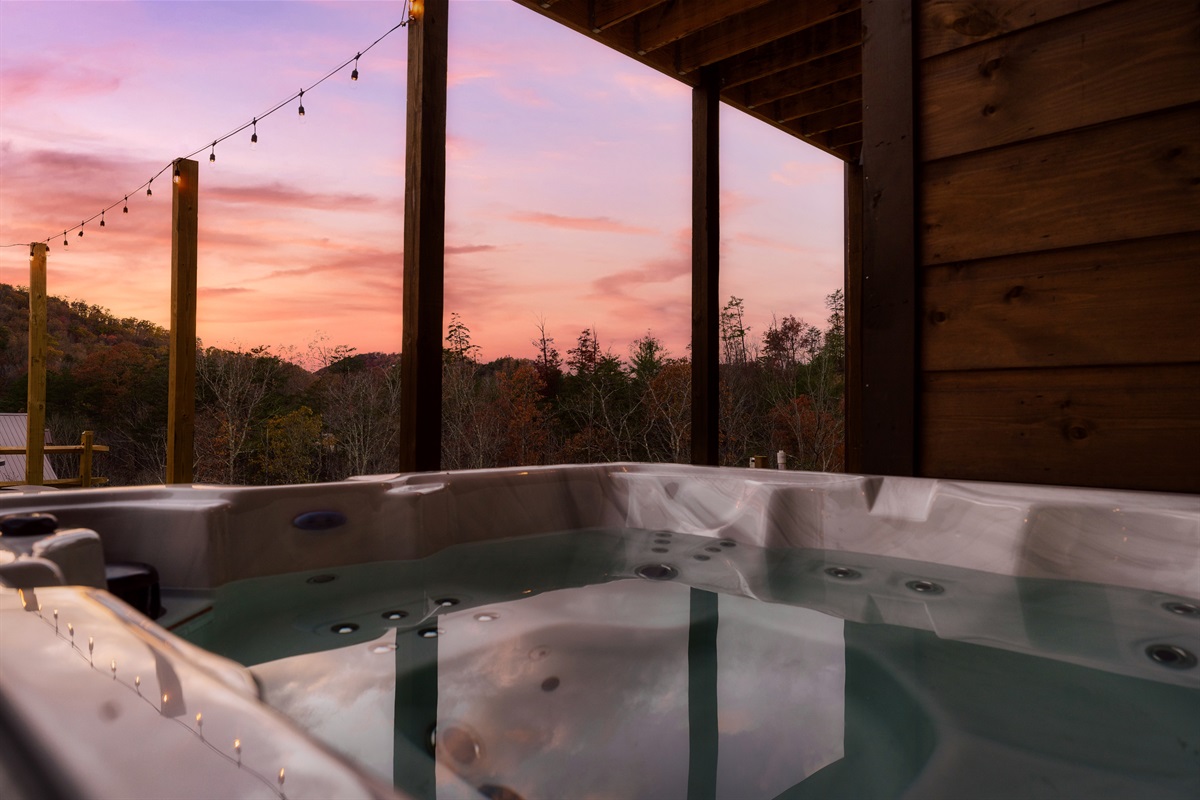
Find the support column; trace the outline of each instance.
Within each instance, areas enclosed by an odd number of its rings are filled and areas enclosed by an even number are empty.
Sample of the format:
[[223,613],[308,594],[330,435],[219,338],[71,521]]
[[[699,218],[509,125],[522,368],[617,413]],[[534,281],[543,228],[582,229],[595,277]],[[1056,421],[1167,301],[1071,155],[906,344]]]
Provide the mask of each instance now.
[[913,0],[866,0],[862,3],[863,45],[862,259],[860,303],[861,407],[848,416],[861,421],[861,439],[850,443],[861,450],[861,471],[877,474],[912,476],[916,466],[917,376],[916,156],[914,110]]
[[400,471],[434,471],[440,468],[441,442],[442,340],[444,277],[445,159],[448,0],[425,0],[424,4],[413,3],[413,19],[408,28],[408,63],[404,237],[403,309],[400,416]]
[[27,382],[27,399],[26,404],[27,418],[25,483],[31,485],[42,485],[44,480],[44,461],[46,393],[47,309],[47,257],[48,247],[45,242],[31,243],[30,266]]
[[692,187],[692,290],[691,447],[692,463],[699,465],[719,465],[719,256],[720,224],[719,201],[719,76],[715,67],[706,67],[701,70],[700,82],[693,90],[692,137],[693,160]]
[[166,484],[193,482],[196,357],[198,191],[198,165],[197,161],[180,159],[175,162],[179,177],[173,184],[172,229],[171,315],[169,345],[168,421]]

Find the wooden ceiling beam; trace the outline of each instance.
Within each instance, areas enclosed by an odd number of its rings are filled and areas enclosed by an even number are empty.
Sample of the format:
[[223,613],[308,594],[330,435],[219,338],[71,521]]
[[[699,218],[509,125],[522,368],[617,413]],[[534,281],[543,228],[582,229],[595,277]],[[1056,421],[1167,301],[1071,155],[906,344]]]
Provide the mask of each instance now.
[[809,136],[842,128],[857,123],[861,123],[862,117],[862,109],[860,100],[807,115],[783,124],[785,128],[792,130],[803,136]]
[[519,4],[526,7],[655,69],[690,85],[695,83],[697,75],[680,76],[675,69],[675,55],[672,48],[665,48],[646,54],[638,54],[635,49],[636,43],[632,30],[626,30],[626,26],[617,26],[602,34],[593,34],[589,23],[591,0],[557,0],[552,8],[545,9],[539,4],[545,0],[513,0]]
[[821,23],[859,7],[859,0],[769,0],[769,2],[729,18],[723,22],[700,31],[680,41],[676,67],[679,74],[687,74],[699,68],[749,51],[782,37]]
[[862,82],[860,76],[855,76],[805,92],[781,99],[763,111],[780,123],[787,122],[850,103],[862,100]]
[[861,50],[856,48],[791,68],[745,85],[733,91],[741,93],[743,102],[747,107],[756,107],[800,93],[831,84],[861,74]]
[[721,65],[723,86],[727,89],[827,56],[861,46],[862,34],[860,12],[856,10],[823,23],[779,39],[743,54],[723,61]]
[[666,0],[592,0],[590,15],[591,29],[593,33],[600,33],[615,25],[647,11],[668,1]]
[[658,6],[636,17],[638,53],[650,52],[723,21],[728,18],[765,4],[771,0],[676,0],[672,3]]

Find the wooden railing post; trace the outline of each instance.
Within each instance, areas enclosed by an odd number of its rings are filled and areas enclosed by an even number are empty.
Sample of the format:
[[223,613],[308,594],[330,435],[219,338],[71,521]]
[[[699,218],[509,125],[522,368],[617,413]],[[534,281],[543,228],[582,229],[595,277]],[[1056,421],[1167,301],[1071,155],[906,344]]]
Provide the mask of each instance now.
[[42,485],[44,478],[43,470],[45,438],[47,323],[47,243],[31,243],[29,299],[29,318],[28,341],[26,467],[25,482],[30,485]]
[[196,352],[198,190],[198,164],[194,160],[180,159],[175,162],[178,176],[173,188],[171,300],[171,316],[169,340],[168,423],[166,483],[192,483],[193,477]]
[[81,440],[81,450],[79,466],[79,472],[80,486],[85,488],[91,486],[92,482],[93,441],[94,437],[94,432],[89,430],[82,433]]
[[403,295],[400,418],[400,471],[435,471],[440,469],[444,284],[445,156],[448,34],[447,30],[448,0],[425,0],[423,5],[413,4],[413,19],[408,28],[408,68],[403,268]]

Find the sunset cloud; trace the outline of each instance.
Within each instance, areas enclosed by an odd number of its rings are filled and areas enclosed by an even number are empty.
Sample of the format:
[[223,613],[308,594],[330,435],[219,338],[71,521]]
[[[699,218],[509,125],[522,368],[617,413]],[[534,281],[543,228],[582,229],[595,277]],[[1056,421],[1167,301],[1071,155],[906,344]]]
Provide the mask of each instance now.
[[219,202],[260,205],[270,205],[306,208],[343,210],[371,208],[381,202],[378,197],[361,194],[336,194],[305,191],[279,182],[241,186],[217,186],[203,189],[204,199]]
[[807,161],[786,161],[778,170],[771,172],[771,181],[788,186],[808,186],[839,178],[843,170],[841,163],[833,159],[829,159],[830,163],[823,161],[819,162]]
[[621,222],[608,217],[580,217],[566,216],[543,212],[517,212],[508,217],[513,221],[562,229],[587,231],[591,232],[652,235],[659,233],[656,229]]

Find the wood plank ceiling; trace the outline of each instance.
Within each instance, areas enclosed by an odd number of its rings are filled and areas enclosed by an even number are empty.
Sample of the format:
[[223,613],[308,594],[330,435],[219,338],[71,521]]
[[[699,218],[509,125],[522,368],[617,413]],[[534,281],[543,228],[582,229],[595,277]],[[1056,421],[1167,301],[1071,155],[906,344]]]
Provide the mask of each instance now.
[[847,161],[858,161],[862,141],[861,28],[860,0],[514,0],[688,85],[697,85],[702,67],[716,71],[722,101]]

